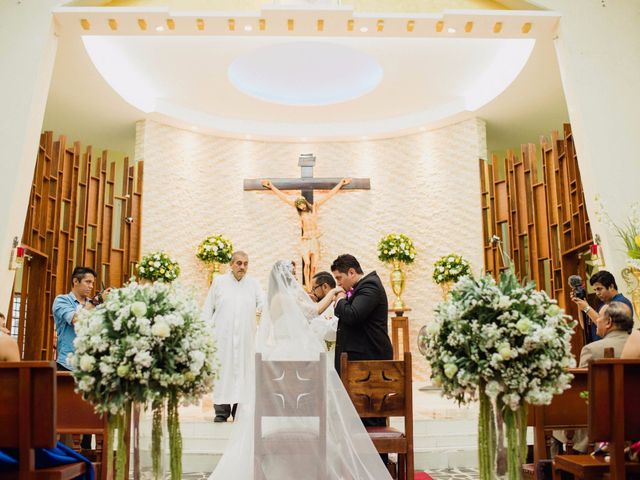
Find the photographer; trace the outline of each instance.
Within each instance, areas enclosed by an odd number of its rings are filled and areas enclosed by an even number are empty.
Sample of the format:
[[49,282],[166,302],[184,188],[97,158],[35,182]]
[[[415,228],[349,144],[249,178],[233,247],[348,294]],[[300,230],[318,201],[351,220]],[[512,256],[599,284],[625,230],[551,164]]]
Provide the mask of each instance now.
[[608,271],[602,270],[592,275],[589,282],[593,288],[596,295],[601,302],[595,310],[583,299],[577,297],[574,290],[571,295],[571,298],[590,321],[585,325],[580,325],[586,329],[590,329],[592,341],[596,341],[602,338],[596,334],[596,320],[602,307],[614,301],[621,302],[627,305],[631,311],[631,316],[633,319],[633,307],[630,301],[622,294],[618,292],[617,285],[614,276]]
[[76,267],[72,274],[72,288],[70,293],[59,295],[55,298],[52,308],[57,337],[57,370],[68,371],[74,370],[72,366],[67,363],[67,356],[75,351],[73,343],[76,335],[74,326],[77,320],[79,312],[84,309],[90,310],[103,301],[103,296],[106,297],[108,290],[92,297],[96,276],[95,270],[87,267]]
[[[72,288],[70,293],[59,295],[55,298],[52,308],[57,337],[57,369],[61,371],[71,371],[75,369],[67,361],[68,355],[74,352],[74,341],[76,335],[74,326],[78,318],[79,312],[84,309],[90,310],[103,301],[109,290],[99,293],[95,297],[91,297],[94,288],[96,273],[93,269],[86,267],[76,267],[72,274]],[[81,449],[91,449],[91,435],[82,435]]]

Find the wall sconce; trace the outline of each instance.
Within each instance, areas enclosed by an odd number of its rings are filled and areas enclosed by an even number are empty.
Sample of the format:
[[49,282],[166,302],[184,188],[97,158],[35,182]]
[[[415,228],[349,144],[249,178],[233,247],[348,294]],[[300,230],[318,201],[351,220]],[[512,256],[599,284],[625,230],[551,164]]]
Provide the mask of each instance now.
[[132,224],[134,222],[134,218],[130,216],[129,216],[124,219],[127,224]]

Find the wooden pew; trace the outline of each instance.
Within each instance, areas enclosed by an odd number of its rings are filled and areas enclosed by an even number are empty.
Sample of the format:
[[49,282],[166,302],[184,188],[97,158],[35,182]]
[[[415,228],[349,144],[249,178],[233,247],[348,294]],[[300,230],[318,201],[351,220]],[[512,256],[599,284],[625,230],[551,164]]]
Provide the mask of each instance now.
[[398,479],[406,480],[413,479],[414,473],[412,374],[411,353],[405,350],[403,360],[384,360],[348,361],[348,354],[344,351],[341,356],[341,379],[358,413],[361,418],[400,416],[404,418],[405,432],[403,433],[392,427],[365,427],[379,453],[398,453]]
[[640,462],[624,462],[624,444],[625,440],[636,441],[640,438],[640,410],[637,405],[640,394],[640,360],[602,359],[589,364],[589,394],[588,417],[589,439],[594,442],[609,442],[610,463],[606,463],[603,456],[579,455],[559,455],[555,457],[553,467],[554,480],[563,479],[563,472],[579,479],[601,479],[609,472],[611,480],[625,480],[625,473],[640,473]]
[[91,458],[94,465],[96,480],[107,480],[111,478],[112,473],[108,467],[108,452],[107,448],[108,430],[108,423],[106,415],[102,418],[95,413],[93,405],[83,400],[81,395],[74,391],[75,383],[71,372],[57,372],[56,376],[57,384],[57,433],[62,434],[95,434],[98,441],[95,458]]
[[19,467],[16,471],[2,473],[2,480],[63,480],[76,478],[86,472],[86,464],[81,462],[43,469],[35,469],[35,449],[56,447],[57,442],[56,423],[56,370],[54,362],[38,361],[27,361],[23,362],[0,362],[0,436],[0,448],[13,448],[19,450]]
[[580,393],[588,389],[588,370],[584,368],[569,370],[575,376],[571,383],[571,387],[560,394],[554,396],[550,405],[529,406],[529,425],[534,427],[534,443],[533,450],[534,464],[523,464],[523,474],[528,478],[535,478],[535,469],[539,461],[550,459],[548,441],[553,430],[564,430],[571,431],[581,428],[587,428],[588,422],[588,411],[587,404],[584,399],[580,398]]

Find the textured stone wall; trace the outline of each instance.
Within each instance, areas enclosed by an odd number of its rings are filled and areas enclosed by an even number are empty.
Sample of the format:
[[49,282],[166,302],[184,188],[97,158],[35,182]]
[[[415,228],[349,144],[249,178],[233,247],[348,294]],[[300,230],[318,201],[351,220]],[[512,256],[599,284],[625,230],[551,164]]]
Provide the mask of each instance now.
[[432,316],[432,308],[441,298],[441,290],[431,282],[432,264],[439,256],[452,252],[461,254],[470,260],[476,273],[482,269],[482,243],[478,157],[486,158],[485,124],[480,120],[473,119],[433,131],[386,140],[308,144],[249,141],[212,137],[148,121],[140,122],[137,127],[136,159],[145,161],[142,237],[142,253],[161,248],[178,260],[182,268],[181,281],[191,286],[202,303],[207,289],[207,275],[194,253],[199,242],[208,234],[221,233],[233,240],[235,248],[247,251],[250,256],[250,273],[260,281],[265,289],[268,271],[275,260],[298,258],[300,230],[296,211],[268,192],[243,191],[243,178],[298,177],[300,172],[297,162],[299,153],[314,153],[317,158],[315,177],[370,177],[371,191],[349,191],[338,194],[321,208],[319,217],[322,251],[320,269],[328,269],[332,260],[341,253],[353,253],[366,271],[376,269],[388,287],[389,269],[377,260],[376,245],[381,236],[394,232],[405,233],[414,240],[418,252],[417,261],[408,268],[405,301],[410,306],[411,342],[417,379],[423,379],[427,368],[416,352],[416,333]]

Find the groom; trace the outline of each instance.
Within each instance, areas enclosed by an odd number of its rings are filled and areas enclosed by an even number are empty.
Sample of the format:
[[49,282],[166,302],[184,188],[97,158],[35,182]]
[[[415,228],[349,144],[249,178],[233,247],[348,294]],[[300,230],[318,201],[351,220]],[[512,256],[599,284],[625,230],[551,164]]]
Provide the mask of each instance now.
[[342,352],[347,352],[350,360],[389,360],[393,358],[392,346],[388,334],[388,302],[386,293],[379,277],[375,271],[364,275],[361,266],[355,257],[349,254],[344,254],[335,259],[331,267],[331,271],[340,287],[347,291],[354,289],[348,299],[345,292],[337,294],[334,312],[339,319],[336,340],[335,367],[340,375],[340,357]]

